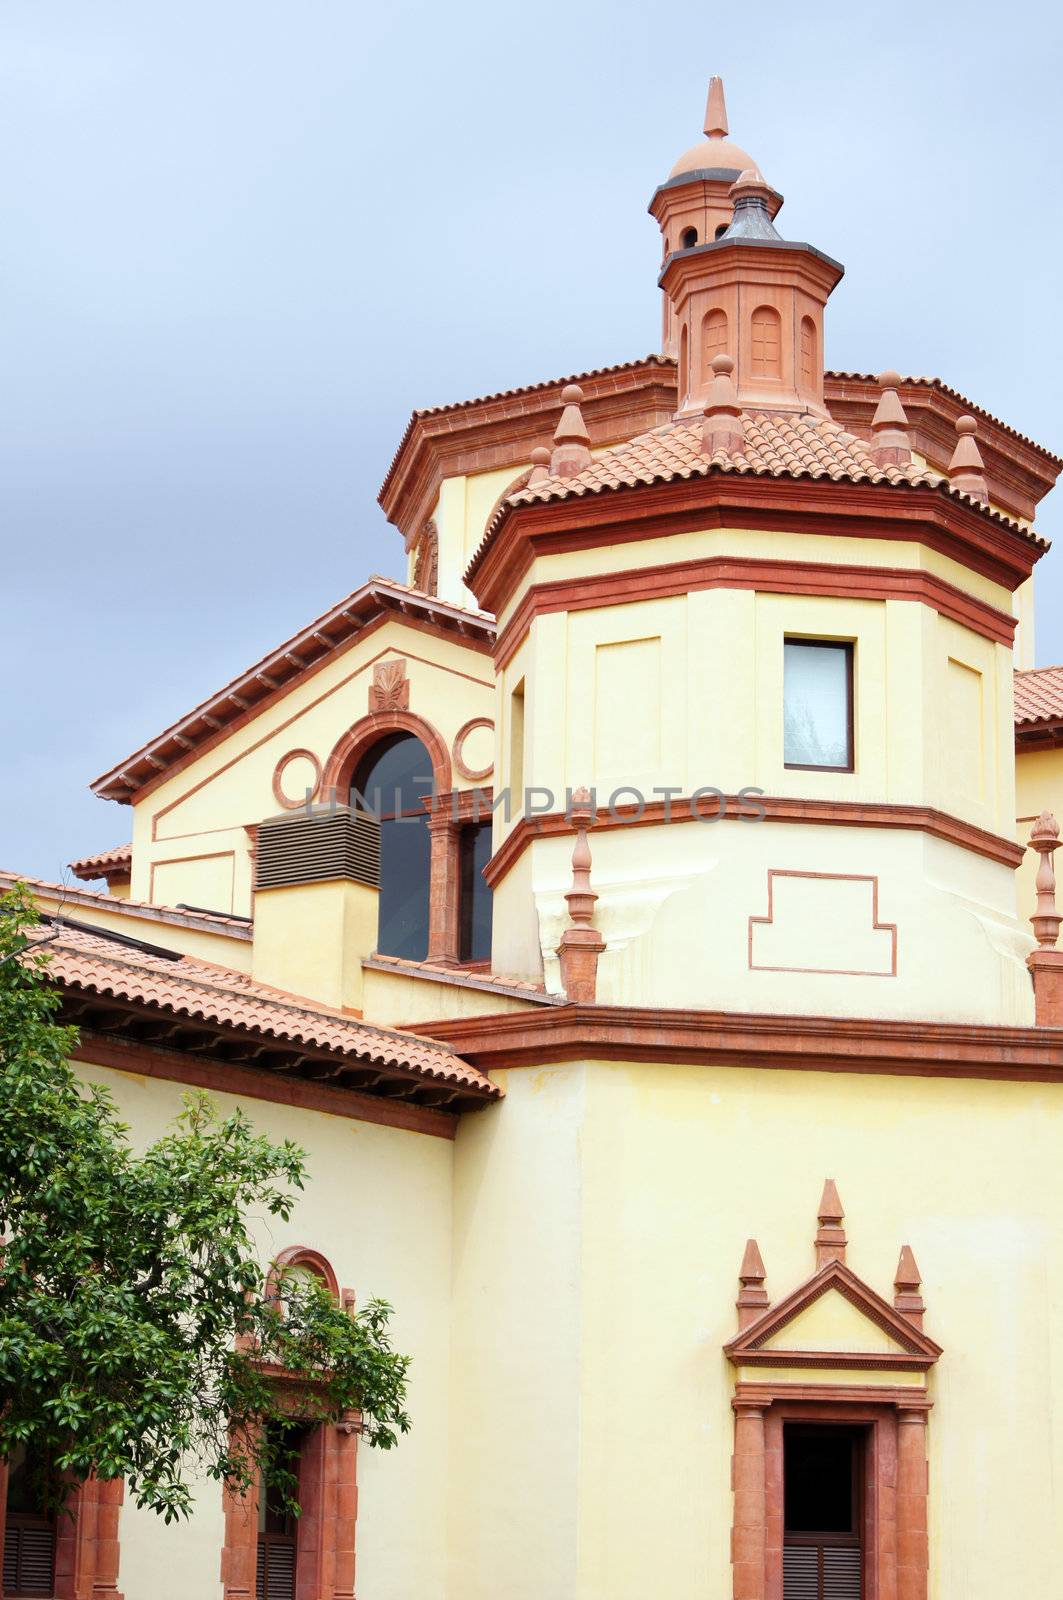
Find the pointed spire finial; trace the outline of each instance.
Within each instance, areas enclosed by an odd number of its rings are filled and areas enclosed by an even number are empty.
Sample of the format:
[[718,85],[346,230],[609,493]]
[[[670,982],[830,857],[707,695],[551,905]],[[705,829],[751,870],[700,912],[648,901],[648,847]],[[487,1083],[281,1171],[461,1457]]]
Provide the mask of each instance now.
[[721,77],[715,75],[710,78],[708,89],[704,129],[707,137],[723,137],[729,133],[727,118],[723,81]]
[[818,1210],[819,1225],[815,1240],[817,1270],[836,1260],[844,1263],[847,1240],[843,1227],[844,1210],[833,1178],[826,1178]]
[[702,452],[710,456],[719,450],[732,454],[741,454],[745,447],[745,437],[736,387],[732,376],[735,364],[732,358],[724,353],[719,353],[710,361],[714,375],[708,392],[702,436]]
[[962,491],[981,501],[988,502],[988,492],[984,471],[984,463],[976,441],[977,423],[972,416],[962,416],[956,420],[957,443],[948,470],[952,487]]
[[877,466],[884,467],[890,465],[899,466],[909,464],[912,459],[907,417],[897,391],[902,377],[891,369],[879,374],[878,380],[882,393],[871,424],[872,439],[869,454]]
[[554,447],[551,458],[550,471],[555,476],[567,477],[574,476],[590,463],[589,434],[583,419],[580,404],[583,398],[583,389],[577,384],[569,384],[562,389],[561,398],[564,408],[554,435]]
[[740,1330],[744,1329],[760,1315],[770,1304],[769,1298],[763,1287],[766,1272],[757,1241],[751,1238],[747,1241],[739,1273],[740,1289],[736,1302]]
[[894,1281],[895,1291],[894,1306],[919,1328],[923,1327],[924,1302],[920,1294],[921,1276],[914,1254],[909,1245],[905,1244],[901,1248]]
[[548,448],[540,446],[533,449],[530,454],[532,468],[528,480],[528,486],[532,486],[550,477],[550,469],[551,453]]
[[572,884],[565,897],[569,910],[570,924],[564,930],[557,950],[560,966],[561,985],[567,999],[573,1003],[595,1002],[598,958],[607,946],[593,925],[594,910],[598,897],[591,887],[591,856],[587,834],[596,817],[591,791],[584,786],[571,793],[567,814],[576,827],[576,839],[572,856]]
[[1054,814],[1046,811],[1041,813],[1034,824],[1030,834],[1029,847],[1040,855],[1035,878],[1036,902],[1031,921],[1040,949],[1052,949],[1056,947],[1063,916],[1057,911],[1054,853],[1060,846],[1060,830]]

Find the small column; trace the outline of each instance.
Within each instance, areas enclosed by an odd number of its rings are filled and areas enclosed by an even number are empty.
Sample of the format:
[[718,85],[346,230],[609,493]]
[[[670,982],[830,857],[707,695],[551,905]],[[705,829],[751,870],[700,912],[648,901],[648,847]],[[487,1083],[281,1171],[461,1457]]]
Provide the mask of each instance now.
[[928,1474],[926,1452],[926,1409],[901,1407],[898,1411],[897,1478],[896,1506],[897,1524],[897,1600],[926,1600],[928,1581],[928,1550],[927,1515]]
[[766,1509],[765,1412],[767,1400],[747,1400],[737,1396],[732,1403],[735,1413],[734,1453],[732,1459],[732,1485],[734,1500],[731,1553],[733,1580],[733,1600],[765,1600]]
[[815,1240],[817,1271],[834,1260],[844,1263],[847,1240],[843,1226],[844,1212],[834,1180],[829,1178],[825,1182],[818,1213],[819,1226]]
[[332,1477],[331,1494],[333,1513],[333,1586],[328,1600],[354,1600],[357,1502],[357,1447],[361,1424],[360,1412],[349,1411],[334,1425],[331,1469]]
[[569,1002],[586,1003],[595,1001],[598,957],[607,948],[593,924],[594,909],[598,896],[592,891],[590,878],[591,856],[587,835],[594,818],[590,794],[585,787],[573,793],[570,814],[577,827],[577,835],[572,857],[572,886],[565,897],[569,908],[570,924],[563,932],[557,952],[559,958],[561,986]]
[[459,861],[460,825],[454,813],[453,794],[441,794],[424,803],[429,806],[430,854],[429,928],[427,960],[443,966],[457,966],[460,960],[459,933]]
[[736,1301],[739,1329],[743,1330],[759,1317],[769,1305],[769,1298],[763,1287],[766,1275],[765,1269],[756,1239],[748,1239],[739,1273],[741,1287]]
[[1059,929],[1063,919],[1057,909],[1054,852],[1060,846],[1059,825],[1051,813],[1043,812],[1034,824],[1028,846],[1040,855],[1035,881],[1036,901],[1031,921],[1039,945],[1026,959],[1034,984],[1036,1023],[1040,1026],[1063,1026],[1063,953],[1057,948]]
[[221,1575],[223,1600],[254,1600],[256,1588],[260,1483],[257,1472],[250,1486],[242,1496],[234,1486],[223,1486],[224,1530],[224,1543],[221,1555]]

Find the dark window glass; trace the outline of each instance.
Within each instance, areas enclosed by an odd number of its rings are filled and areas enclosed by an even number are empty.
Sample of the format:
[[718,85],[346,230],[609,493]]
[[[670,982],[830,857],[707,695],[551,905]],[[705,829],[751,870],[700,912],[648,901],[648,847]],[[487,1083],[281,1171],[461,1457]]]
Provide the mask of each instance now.
[[856,1534],[856,1435],[845,1428],[825,1427],[784,1428],[784,1516],[786,1533],[821,1534]]
[[428,953],[430,842],[427,811],[421,801],[432,794],[432,764],[425,746],[413,735],[400,733],[381,742],[366,755],[355,774],[350,802],[358,809],[367,809],[380,816],[380,893],[377,949],[381,953],[422,961]]
[[682,245],[684,249],[696,246],[698,241],[698,235],[696,227],[687,227],[682,234]]
[[492,891],[483,878],[483,870],[491,856],[492,827],[489,821],[462,829],[459,842],[460,858],[460,959],[464,961],[489,961],[491,952]]
[[852,646],[848,644],[786,639],[784,646],[784,762],[786,767],[853,770]]

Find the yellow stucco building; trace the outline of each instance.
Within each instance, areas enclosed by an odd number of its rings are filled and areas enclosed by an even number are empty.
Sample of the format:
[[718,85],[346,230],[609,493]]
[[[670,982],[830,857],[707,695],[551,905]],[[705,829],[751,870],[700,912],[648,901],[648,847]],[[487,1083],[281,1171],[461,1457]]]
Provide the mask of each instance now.
[[[786,240],[780,198],[729,135],[721,85],[712,80],[704,137],[676,163],[649,205],[662,236],[662,352],[617,366],[412,414],[379,497],[407,552],[403,581],[374,577],[96,781],[95,792],[131,809],[131,845],[73,865],[88,887],[35,885],[44,914],[61,918],[52,958],[86,1078],[107,1083],[139,1139],[160,1133],[195,1084],[308,1150],[312,1180],[283,1236],[262,1234],[263,1255],[325,1262],[339,1286],[394,1302],[396,1343],[412,1355],[412,1434],[393,1455],[357,1452],[356,1580],[295,1537],[293,1596],[372,1600],[1049,1600],[1063,1570],[1063,1144],[1063,980],[1052,894],[1053,808],[1063,803],[1063,668],[1033,668],[1034,513],[1063,462],[939,381],[830,371],[823,365],[828,300],[844,269],[818,246]],[[190,1525],[169,1530],[128,1504],[112,1509],[119,1557],[85,1594],[243,1600],[231,1551],[257,1533],[209,1484]]]

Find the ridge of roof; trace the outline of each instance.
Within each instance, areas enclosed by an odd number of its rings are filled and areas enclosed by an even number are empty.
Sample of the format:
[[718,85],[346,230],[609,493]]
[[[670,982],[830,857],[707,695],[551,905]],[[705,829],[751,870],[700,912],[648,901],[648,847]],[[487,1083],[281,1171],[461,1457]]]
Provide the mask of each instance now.
[[412,961],[405,958],[376,953],[363,960],[362,967],[371,970],[392,972],[405,977],[500,994],[538,1004],[560,1005],[565,1003],[564,996],[549,993],[543,984],[514,976],[484,971],[465,971],[426,961]]
[[64,987],[147,1006],[211,1025],[232,1028],[372,1064],[398,1068],[428,1080],[454,1084],[488,1099],[500,1098],[501,1088],[434,1039],[365,1022],[307,1000],[292,1000],[233,969],[222,968],[185,955],[161,956],[124,947],[117,953],[104,936],[60,925],[58,936],[32,937],[29,948],[47,944],[48,974]]
[[745,476],[842,481],[900,488],[929,489],[970,505],[998,525],[1018,534],[1043,552],[1050,543],[1021,523],[951,485],[943,474],[912,462],[904,467],[877,465],[870,456],[868,444],[829,418],[764,410],[742,412],[746,435],[742,450],[733,454],[720,450],[707,457],[701,449],[702,418],[676,422],[623,443],[593,458],[583,470],[568,478],[550,476],[512,492],[494,514],[466,568],[465,582],[470,585],[505,516],[516,508],[588,495],[618,492],[661,483],[725,473]]
[[75,876],[86,881],[105,876],[109,870],[117,875],[118,870],[130,866],[132,858],[132,843],[127,843],[69,862],[68,866]]
[[247,918],[201,909],[194,911],[116,896],[104,891],[87,889],[75,884],[53,882],[0,868],[0,892],[10,888],[17,882],[24,882],[30,889],[67,904],[102,910],[133,919],[162,922],[246,941],[252,939],[252,924]]
[[[1063,468],[1063,457],[1051,451],[1030,436],[1021,432],[938,377],[909,375],[901,378],[899,387],[910,386],[919,386],[936,390],[961,404],[966,411],[991,423],[1011,437],[1037,451],[1058,466]],[[825,380],[866,382],[880,388],[879,375],[834,369],[827,369],[824,374]]]
[[358,588],[94,780],[89,787],[99,796],[125,803],[146,784],[162,776],[170,765],[201,747],[219,731],[292,686],[303,673],[317,667],[335,651],[344,648],[356,636],[368,618],[353,613],[392,608],[400,614],[417,614],[467,637],[490,645],[495,635],[494,619],[487,612],[440,599],[403,582],[374,575]]
[[586,370],[562,377],[551,378],[496,391],[471,398],[413,410],[401,436],[377,495],[378,503],[383,501],[394,476],[397,465],[418,422],[433,417],[456,413],[478,407],[552,389],[633,370],[655,364],[670,367],[676,367],[675,358],[657,353],[651,353],[645,356]]

